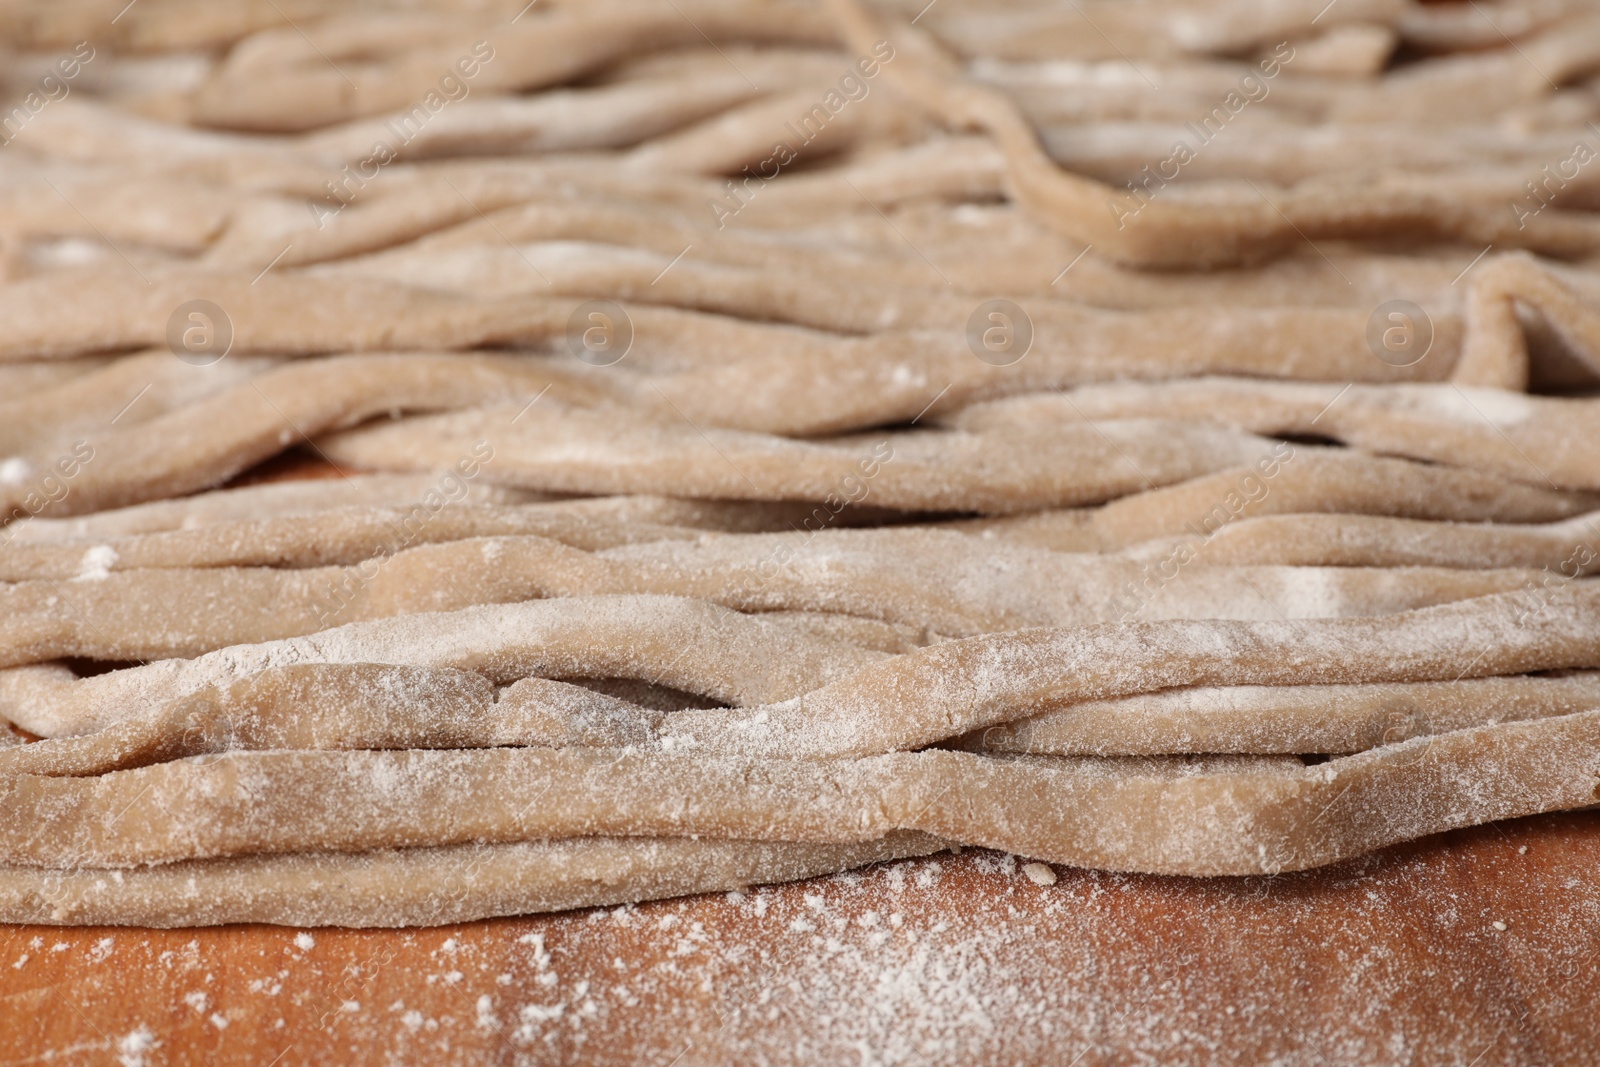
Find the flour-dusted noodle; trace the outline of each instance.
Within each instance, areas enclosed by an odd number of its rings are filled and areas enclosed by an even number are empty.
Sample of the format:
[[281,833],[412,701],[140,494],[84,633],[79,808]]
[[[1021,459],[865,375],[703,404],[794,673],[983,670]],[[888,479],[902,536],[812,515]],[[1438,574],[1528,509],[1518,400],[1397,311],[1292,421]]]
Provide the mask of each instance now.
[[[483,537],[410,545],[392,518],[384,531],[401,542],[396,551],[339,567],[124,567],[114,546],[92,546],[79,552],[66,590],[51,577],[0,587],[0,664],[66,657],[133,659],[197,655],[217,648],[295,636],[343,622],[544,598],[649,593],[693,598],[745,611],[827,612],[876,619],[950,637],[1039,626],[1069,626],[1131,618],[1315,618],[1383,614],[1535,585],[1538,572],[1419,567],[1396,569],[1211,566],[1151,583],[1148,565],[1101,555],[1071,555],[993,544],[939,530],[828,530],[809,538],[786,535],[728,535],[690,540],[689,531],[638,530],[639,545],[616,544],[592,553],[563,540],[538,535]],[[1034,583],[1020,588],[1013,578],[1028,573]]]
[[19,867],[0,868],[0,916],[4,921],[67,925],[120,925],[178,927],[258,922],[292,926],[399,927],[455,924],[489,917],[600,906],[704,892],[725,891],[831,873],[877,862],[927,854],[948,848],[944,841],[919,834],[897,834],[869,842],[835,845],[634,838],[610,838],[351,853],[290,853],[163,865],[118,872],[120,877],[81,867],[59,870]]
[[[1571,521],[1575,544],[1587,537],[1585,513],[1600,505],[1600,497],[1592,493],[1565,492],[1481,472],[1349,452],[1280,446],[1276,453],[1252,464],[1123,497],[1096,508],[1045,510],[1026,514],[951,522],[953,528],[982,537],[1010,539],[1064,551],[1134,551],[1147,559],[1150,543],[1186,542],[1195,558],[1224,562],[1227,556],[1212,557],[1209,550],[1216,538],[1238,536],[1233,523],[1268,516],[1327,516],[1330,523],[1355,515],[1437,522],[1523,524]],[[1336,564],[1345,560],[1327,559],[1314,562]]]
[[1108,701],[1089,701],[966,736],[958,744],[976,751],[1054,755],[1155,755],[1177,752],[1330,753],[1354,752],[1448,731],[1517,720],[1576,713],[1600,708],[1600,674],[1582,671],[1556,675],[1469,678],[1452,681],[1332,685],[1206,687],[1171,689]]
[[[1539,569],[1541,584],[1553,573],[1558,581],[1589,575],[1600,569],[1600,515],[1591,513],[1559,522],[1524,526],[1470,522],[1433,522],[1388,516],[1342,515],[1263,515],[1217,528],[1203,540],[1204,550],[1198,557],[1212,564],[1270,563],[1321,566],[1401,567],[1423,565],[1465,568],[1522,567]],[[1127,556],[1151,563],[1184,554],[1185,538],[1160,538],[1124,549]]]
[[883,658],[884,654],[813,635],[784,620],[767,621],[699,601],[671,597],[625,596],[534,601],[355,623],[329,631],[258,645],[231,646],[193,659],[169,659],[77,680],[50,665],[0,672],[0,714],[37,734],[49,736],[89,732],[112,722],[141,718],[150,701],[179,697],[273,667],[311,662],[378,663],[471,670],[504,685],[528,676],[635,678],[725,701],[758,704],[804,693]]
[[1587,583],[1537,596],[1507,593],[1387,617],[1266,623],[1222,621],[1105,624],[1074,630],[1036,629],[945,643],[900,656],[776,706],[679,712],[661,724],[662,743],[750,754],[831,757],[909,749],[1079,701],[1100,700],[1186,685],[1268,685],[1438,681],[1600,665],[1600,637],[1590,623],[1600,587]]
[[1273,442],[1248,434],[1197,425],[1131,419],[1088,426],[1064,426],[1026,434],[1004,430],[985,433],[907,431],[812,442],[712,427],[701,429],[686,419],[623,423],[601,412],[535,407],[514,424],[515,407],[487,407],[452,415],[422,417],[350,431],[322,439],[319,445],[332,460],[370,469],[429,470],[451,463],[477,440],[493,441],[497,459],[483,471],[488,481],[547,492],[610,493],[654,492],[695,498],[822,501],[854,494],[878,506],[903,509],[1002,512],[1102,501],[1140,489],[1169,484],[1268,454]]
[[1352,384],[1335,403],[1332,398],[1341,389],[1286,383],[1265,383],[1230,379],[1086,386],[1067,394],[1012,398],[964,411],[950,420],[953,425],[980,431],[988,426],[1055,425],[1076,419],[1113,419],[1131,414],[1198,418],[1237,425],[1259,433],[1290,435],[1319,433],[1367,450],[1480,470],[1524,482],[1560,488],[1593,490],[1600,487],[1600,403],[1582,398],[1533,397],[1511,391],[1447,384],[1393,384],[1376,390]]
[[[14,778],[0,795],[0,858],[13,865],[123,867],[259,853],[380,849],[612,836],[678,836],[835,844],[869,843],[899,830],[921,829],[958,843],[1000,848],[1058,863],[1182,874],[1258,874],[1315,866],[1385,843],[1496,817],[1591,804],[1599,768],[1581,755],[1600,738],[1600,710],[1453,732],[1306,768],[1293,758],[1212,757],[1192,761],[1000,758],[943,750],[846,761],[795,761],[589,750],[496,749],[447,752],[262,752],[167,763],[90,778]],[[1504,785],[1485,794],[1483,780]]]

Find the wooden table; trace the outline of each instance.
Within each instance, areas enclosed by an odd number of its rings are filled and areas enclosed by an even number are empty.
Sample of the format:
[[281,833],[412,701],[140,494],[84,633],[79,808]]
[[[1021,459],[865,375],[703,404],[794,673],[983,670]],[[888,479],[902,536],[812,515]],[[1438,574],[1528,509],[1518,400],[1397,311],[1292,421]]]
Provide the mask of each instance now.
[[11,927],[0,933],[0,1064],[650,1063],[957,1064],[1267,1063],[1282,1064],[1568,1064],[1600,1061],[1600,813],[1584,811],[1459,831],[1317,872],[1268,878],[1185,880],[1060,869],[1056,885],[1035,885],[1004,855],[970,850],[773,888],[589,911],[406,931],[312,930],[251,926],[190,930]]

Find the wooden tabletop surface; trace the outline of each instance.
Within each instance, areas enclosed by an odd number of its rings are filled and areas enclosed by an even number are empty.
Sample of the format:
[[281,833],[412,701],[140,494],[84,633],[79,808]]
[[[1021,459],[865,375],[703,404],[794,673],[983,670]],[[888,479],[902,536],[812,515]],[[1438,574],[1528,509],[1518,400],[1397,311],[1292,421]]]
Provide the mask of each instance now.
[[245,926],[189,930],[10,927],[0,933],[0,1063],[182,1064],[473,1063],[820,1064],[1047,1064],[1202,1063],[1490,1065],[1596,1063],[1600,1038],[1600,812],[1545,816],[1451,833],[1321,871],[1268,878],[1186,880],[1059,869],[1056,885],[1035,885],[1009,856],[971,850],[760,890],[403,932]]

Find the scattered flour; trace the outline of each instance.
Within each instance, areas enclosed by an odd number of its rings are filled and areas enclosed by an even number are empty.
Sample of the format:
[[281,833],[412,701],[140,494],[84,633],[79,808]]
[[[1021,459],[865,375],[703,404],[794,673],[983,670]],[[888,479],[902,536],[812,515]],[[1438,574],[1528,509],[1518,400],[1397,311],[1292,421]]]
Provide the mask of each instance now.
[[110,545],[97,545],[85,550],[79,569],[72,581],[96,581],[108,578],[119,557],[117,552]]

